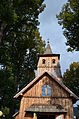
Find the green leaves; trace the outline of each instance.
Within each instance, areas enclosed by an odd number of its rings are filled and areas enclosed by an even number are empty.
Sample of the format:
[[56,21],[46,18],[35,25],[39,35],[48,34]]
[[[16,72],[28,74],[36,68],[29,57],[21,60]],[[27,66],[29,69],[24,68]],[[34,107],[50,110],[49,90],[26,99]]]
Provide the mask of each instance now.
[[68,51],[73,51],[71,50],[79,51],[79,42],[78,44],[79,40],[79,0],[73,1],[75,0],[71,0],[65,4],[62,9],[60,13],[59,14],[58,16],[57,14],[58,22],[61,26],[62,24],[63,32],[64,36],[66,37],[67,41],[66,45],[69,46]]
[[67,69],[63,76],[63,81],[65,85],[69,88],[71,89],[69,90],[72,90],[78,97],[79,95],[79,62],[74,62],[70,65],[70,69]]
[[[35,74],[34,70],[36,69],[37,63],[37,57],[38,53],[43,53],[45,45],[45,43],[40,35],[39,30],[37,27],[39,25],[38,16],[44,9],[45,5],[43,3],[44,0],[6,0],[1,0],[0,5],[0,46],[0,63],[3,67],[3,69],[0,69],[0,75],[1,79],[0,86],[0,95],[1,99],[0,102],[0,106],[6,107],[10,109],[13,108],[13,112],[16,107],[14,100],[13,102],[13,97],[17,91],[21,90],[24,86],[28,84],[34,78]],[[11,113],[10,111],[10,115],[12,115]]]
[[[1,109],[3,113],[3,117],[6,117],[9,113],[9,108],[5,107],[1,107]],[[7,119],[9,118],[8,116]]]

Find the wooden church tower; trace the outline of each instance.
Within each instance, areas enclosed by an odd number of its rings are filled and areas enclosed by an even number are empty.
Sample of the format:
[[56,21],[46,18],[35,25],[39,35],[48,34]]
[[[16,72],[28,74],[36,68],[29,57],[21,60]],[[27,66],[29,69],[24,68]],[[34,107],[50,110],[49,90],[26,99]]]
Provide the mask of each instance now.
[[43,55],[39,55],[39,59],[37,67],[37,76],[39,76],[42,72],[46,70],[55,76],[59,78],[60,81],[61,79],[61,73],[59,61],[60,57],[60,54],[53,54],[50,46],[49,42],[49,40],[45,51]]
[[18,93],[14,96],[14,98],[20,100],[20,105],[19,112],[15,113],[13,116],[17,119],[74,119],[73,103],[75,103],[77,99],[79,99],[74,93],[63,84],[62,79],[60,68],[59,59],[60,59],[60,55],[58,54],[53,54],[50,46],[49,41],[46,48],[46,49],[43,55],[39,55],[39,58],[37,68],[37,74],[36,78],[25,87]]

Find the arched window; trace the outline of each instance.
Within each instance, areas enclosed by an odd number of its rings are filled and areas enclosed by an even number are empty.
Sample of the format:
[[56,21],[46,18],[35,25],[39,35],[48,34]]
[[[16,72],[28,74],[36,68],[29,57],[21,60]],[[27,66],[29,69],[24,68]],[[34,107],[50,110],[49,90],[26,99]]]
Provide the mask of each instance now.
[[52,63],[55,64],[55,59],[52,59]]
[[42,64],[45,64],[45,61],[47,60],[43,59],[42,62]]
[[43,85],[41,88],[41,96],[46,97],[47,95],[47,97],[51,96],[51,87],[48,85]]

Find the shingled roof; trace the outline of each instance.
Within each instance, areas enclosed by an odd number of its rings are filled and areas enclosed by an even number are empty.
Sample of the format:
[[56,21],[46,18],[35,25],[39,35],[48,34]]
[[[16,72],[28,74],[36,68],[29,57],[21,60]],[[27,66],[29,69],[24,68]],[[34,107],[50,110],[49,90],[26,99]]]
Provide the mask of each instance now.
[[37,104],[34,104],[32,105],[25,110],[27,112],[40,112],[49,113],[50,111],[50,113],[54,112],[58,113],[56,112],[60,113],[59,112],[61,113],[62,112],[66,113],[67,112],[61,105],[57,105],[53,104],[54,105],[49,104],[51,105],[47,105],[39,104],[41,105]]

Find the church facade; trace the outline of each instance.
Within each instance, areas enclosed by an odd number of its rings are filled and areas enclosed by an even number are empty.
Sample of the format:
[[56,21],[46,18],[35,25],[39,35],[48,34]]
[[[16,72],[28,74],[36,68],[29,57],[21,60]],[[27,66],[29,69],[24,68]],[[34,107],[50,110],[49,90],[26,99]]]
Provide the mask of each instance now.
[[36,78],[25,87],[18,93],[13,97],[16,99],[20,99],[20,107],[19,112],[14,115],[16,118],[17,119],[74,119],[74,116],[73,105],[76,101],[78,98],[74,93],[63,84],[61,73],[60,66],[59,62],[60,56],[59,54],[53,54],[50,46],[49,41],[45,51],[43,55],[39,55],[39,58],[37,68],[37,74]]

